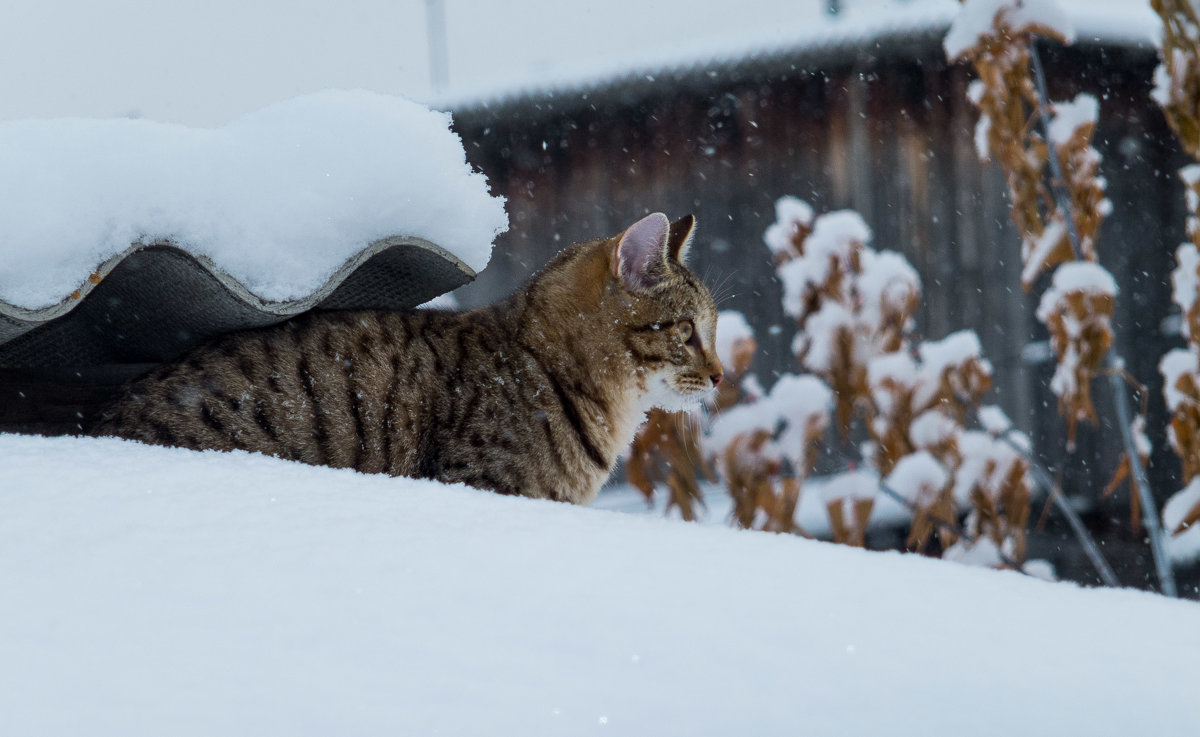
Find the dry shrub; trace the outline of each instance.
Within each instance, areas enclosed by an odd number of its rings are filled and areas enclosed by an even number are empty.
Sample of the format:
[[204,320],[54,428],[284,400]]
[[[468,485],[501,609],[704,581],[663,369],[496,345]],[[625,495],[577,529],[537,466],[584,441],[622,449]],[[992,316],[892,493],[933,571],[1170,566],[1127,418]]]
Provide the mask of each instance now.
[[646,421],[633,440],[626,465],[627,480],[645,496],[648,503],[652,500],[656,486],[663,485],[668,489],[667,509],[678,508],[683,519],[690,521],[697,519],[697,507],[704,507],[703,495],[699,485],[700,472],[712,479],[711,472],[704,463],[700,449],[700,421],[691,414],[668,412],[657,408],[648,413]]
[[860,404],[869,400],[866,365],[875,356],[907,349],[906,335],[920,301],[920,281],[915,271],[899,253],[878,252],[867,245],[872,233],[859,214],[851,211],[837,211],[803,224],[774,223],[765,237],[770,245],[772,229],[793,232],[790,251],[776,251],[777,271],[784,287],[783,311],[794,319],[799,330],[793,349],[801,365],[833,389],[836,400],[835,414],[839,431],[846,437]]
[[[1097,418],[1091,394],[1091,384],[1113,342],[1111,320],[1115,304],[1115,283],[1098,265],[1077,263],[1065,265],[1056,275],[1055,285],[1044,293],[1037,313],[1038,319],[1046,325],[1057,360],[1056,371],[1050,386],[1059,400],[1059,411],[1067,423],[1069,448],[1074,446],[1078,421],[1083,420],[1095,425]],[[1083,275],[1078,282],[1060,276]]]
[[[983,358],[978,339],[970,330],[913,346],[909,337],[913,314],[920,302],[920,283],[915,271],[900,254],[870,248],[870,230],[857,213],[842,211],[815,217],[809,205],[787,196],[776,205],[778,219],[765,233],[784,286],[783,309],[800,327],[793,347],[798,364],[811,374],[781,376],[765,397],[749,371],[757,346],[743,318],[735,313],[721,313],[716,347],[729,376],[716,396],[703,437],[702,454],[723,482],[732,502],[731,523],[743,528],[805,535],[795,518],[806,480],[823,454],[850,467],[823,478],[820,490],[835,542],[863,547],[881,478],[896,484],[914,514],[907,541],[911,550],[926,551],[935,534],[944,550],[961,541],[959,514],[967,510],[967,539],[987,538],[1000,554],[985,562],[996,567],[1023,555],[1031,485],[1025,461],[985,434],[964,429],[967,419],[991,386],[992,366]],[[685,518],[692,519],[701,498],[694,463],[700,425],[654,412],[634,442],[628,479],[649,497],[664,484]],[[839,451],[829,441],[829,427],[834,418],[842,440]],[[920,470],[913,482],[903,468]],[[871,470],[853,470],[860,462]]]
[[[1176,251],[1177,266],[1172,274],[1173,298],[1182,312],[1182,335],[1187,341],[1187,348],[1172,350],[1161,359],[1160,370],[1164,378],[1164,393],[1171,416],[1168,438],[1182,465],[1183,487],[1164,507],[1164,520],[1173,502],[1190,504],[1176,525],[1167,524],[1169,533],[1177,535],[1200,520],[1200,499],[1192,503],[1186,501],[1189,487],[1200,473],[1200,359],[1200,300],[1196,297],[1200,284],[1200,258],[1196,244],[1200,243],[1200,165],[1194,164],[1181,169],[1188,211],[1187,227],[1189,242],[1180,246]],[[1162,63],[1155,71],[1155,87],[1152,93],[1185,149],[1195,159],[1200,157],[1200,26],[1195,7],[1187,0],[1151,0],[1151,5],[1163,21]]]
[[[925,551],[935,534],[944,549],[959,541],[958,511],[968,509],[975,524],[969,534],[996,537],[996,548],[1022,555],[1031,484],[1026,463],[998,450],[999,441],[973,442],[972,448],[988,457],[967,459],[961,450],[967,417],[991,386],[992,368],[984,358],[977,337],[969,330],[913,347],[909,338],[913,314],[920,301],[919,279],[901,255],[869,247],[870,231],[857,213],[843,211],[815,217],[807,204],[786,196],[776,205],[777,218],[763,238],[771,248],[784,289],[783,311],[796,320],[799,331],[793,347],[798,362],[811,375],[783,377],[764,401],[734,406],[715,419],[705,444],[734,502],[734,522],[740,526],[799,532],[792,519],[805,481],[823,448],[852,467],[862,461],[872,471],[845,470],[822,479],[821,492],[835,542],[862,546],[881,480],[898,485],[914,516],[907,541],[909,549]],[[835,452],[825,438],[827,418],[813,405],[789,413],[787,396],[828,392],[844,450]],[[850,445],[857,445],[856,458],[847,456]]]
[[1162,108],[1169,123],[1188,152],[1195,158],[1200,157],[1200,26],[1195,9],[1188,0],[1151,0],[1150,4],[1163,21],[1164,30],[1161,48],[1163,64],[1156,70],[1154,97]]
[[[1174,349],[1162,357],[1159,366],[1164,382],[1164,398],[1171,415],[1168,438],[1181,463],[1183,487],[1176,493],[1179,499],[1184,499],[1190,484],[1200,476],[1200,336],[1192,321],[1200,298],[1200,253],[1194,244],[1182,244],[1176,254],[1178,266],[1172,273],[1173,297],[1185,317],[1181,331],[1188,342],[1186,347]],[[1200,517],[1200,499],[1182,515],[1183,522],[1168,531],[1178,535]]]
[[1011,560],[1021,561],[1025,560],[1026,532],[1029,517],[1032,484],[1029,461],[1021,454],[1006,444],[984,433],[974,433],[964,438],[960,445],[965,460],[956,473],[957,494],[967,496],[971,510],[964,523],[965,531],[977,539],[987,538]]
[[1168,409],[1172,412],[1170,423],[1169,439],[1182,464],[1182,479],[1185,485],[1200,474],[1200,377],[1197,373],[1197,364],[1194,353],[1188,349],[1178,349],[1166,355],[1160,365],[1165,380],[1164,387]]
[[732,522],[740,527],[805,534],[795,520],[804,481],[815,464],[828,427],[830,392],[816,377],[786,375],[777,381],[770,394],[759,401],[739,405],[716,417],[710,427],[705,445],[733,502]]
[[1001,7],[994,17],[991,31],[978,35],[975,44],[961,51],[956,58],[970,60],[979,77],[969,88],[969,97],[982,113],[976,132],[976,145],[981,158],[998,162],[1006,176],[1011,202],[1011,216],[1022,238],[1022,258],[1026,265],[1021,279],[1027,292],[1040,272],[1075,258],[1064,215],[1058,209],[1044,176],[1049,157],[1047,143],[1035,126],[1043,111],[1031,72],[1030,46],[1038,35],[1064,42],[1068,41],[1057,29],[1013,17],[1008,7]]
[[868,523],[875,506],[875,497],[878,491],[878,480],[871,474],[863,474],[855,470],[835,476],[827,480],[824,489],[825,504],[834,542],[857,547],[864,547],[866,542],[865,537]]
[[[1097,422],[1090,386],[1112,345],[1111,322],[1116,286],[1097,264],[1095,241],[1101,224],[1111,209],[1099,171],[1100,157],[1091,143],[1099,104],[1089,95],[1078,95],[1073,101],[1047,104],[1039,96],[1032,74],[1032,45],[1038,35],[1065,43],[1069,40],[1058,29],[1029,21],[1014,23],[1013,18],[1024,18],[1012,4],[999,8],[991,27],[959,54],[973,64],[979,79],[971,85],[970,96],[982,112],[976,137],[981,158],[997,161],[1006,175],[1012,200],[1012,218],[1022,236],[1022,285],[1028,292],[1042,273],[1054,270],[1054,286],[1044,294],[1037,315],[1047,327],[1058,364],[1052,386],[1068,428],[1068,446],[1073,447],[1079,421]],[[1052,190],[1048,144],[1053,144],[1066,202],[1057,201]],[[1062,268],[1077,273],[1079,262],[1092,264],[1091,279],[1081,284],[1059,277]]]

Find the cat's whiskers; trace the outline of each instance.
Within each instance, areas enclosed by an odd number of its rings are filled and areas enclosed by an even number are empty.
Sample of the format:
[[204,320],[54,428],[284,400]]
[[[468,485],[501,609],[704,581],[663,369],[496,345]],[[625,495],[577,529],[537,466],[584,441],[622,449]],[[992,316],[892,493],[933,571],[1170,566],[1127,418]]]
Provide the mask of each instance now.
[[720,305],[736,295],[732,292],[733,278],[739,270],[733,270],[735,271],[723,273],[716,285],[709,288],[715,304]]

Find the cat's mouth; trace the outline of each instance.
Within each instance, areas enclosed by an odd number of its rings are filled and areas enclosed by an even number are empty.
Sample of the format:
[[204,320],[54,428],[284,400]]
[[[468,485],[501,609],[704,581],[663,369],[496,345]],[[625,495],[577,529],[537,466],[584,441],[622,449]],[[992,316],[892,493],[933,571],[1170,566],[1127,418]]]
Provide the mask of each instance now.
[[666,376],[659,374],[648,380],[644,402],[647,409],[658,408],[668,411],[689,411],[699,409],[706,400],[714,394],[716,387],[709,382],[700,383],[679,379],[672,381]]

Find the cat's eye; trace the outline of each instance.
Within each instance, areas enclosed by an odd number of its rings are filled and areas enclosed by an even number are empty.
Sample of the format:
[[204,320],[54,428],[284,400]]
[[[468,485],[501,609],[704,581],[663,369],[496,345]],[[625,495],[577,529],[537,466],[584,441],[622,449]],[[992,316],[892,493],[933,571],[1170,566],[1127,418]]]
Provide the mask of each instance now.
[[685,320],[680,321],[677,325],[677,329],[680,340],[686,344],[691,344],[695,335],[694,325],[691,320]]

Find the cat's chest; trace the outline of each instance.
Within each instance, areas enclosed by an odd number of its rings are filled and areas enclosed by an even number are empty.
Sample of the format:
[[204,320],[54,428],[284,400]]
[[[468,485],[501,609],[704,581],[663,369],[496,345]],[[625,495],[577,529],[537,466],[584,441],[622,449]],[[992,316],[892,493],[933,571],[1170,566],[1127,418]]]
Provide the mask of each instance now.
[[646,410],[636,394],[630,391],[613,403],[611,411],[605,420],[604,455],[609,461],[606,468],[601,469],[593,467],[588,469],[586,486],[578,503],[588,503],[595,497],[602,485],[606,482],[617,459],[626,452],[638,430],[645,420]]

